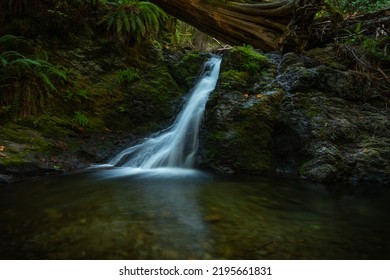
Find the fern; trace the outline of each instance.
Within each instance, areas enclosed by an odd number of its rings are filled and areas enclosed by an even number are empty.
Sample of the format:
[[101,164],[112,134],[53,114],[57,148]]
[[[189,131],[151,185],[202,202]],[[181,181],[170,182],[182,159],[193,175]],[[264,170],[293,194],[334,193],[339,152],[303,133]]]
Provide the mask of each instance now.
[[[14,116],[23,117],[36,113],[42,110],[46,100],[52,97],[52,93],[57,91],[54,81],[61,80],[65,81],[67,77],[66,71],[53,65],[47,61],[47,54],[40,54],[41,60],[37,55],[29,57],[15,51],[5,51],[0,54],[0,86],[1,90],[0,99],[0,106],[11,106]],[[0,37],[0,41],[7,41],[13,38],[7,35],[7,37]],[[20,38],[15,37],[14,39],[20,40]]]
[[17,36],[13,35],[2,35],[4,36],[0,37],[0,44],[3,44],[12,43],[16,41],[23,41],[24,43],[24,40]]
[[138,73],[137,69],[131,67],[117,72],[117,79],[119,83],[120,84],[124,85],[129,84],[134,81],[139,79],[140,77],[139,73]]
[[88,125],[89,121],[88,117],[83,113],[79,111],[76,111],[75,113],[74,120],[75,122],[83,127],[86,127]]
[[167,15],[162,10],[152,3],[146,1],[130,0],[121,0],[123,1],[112,2],[108,8],[108,12],[99,23],[100,24],[106,23],[107,27],[107,31],[113,33],[119,39],[123,41],[128,45],[130,41],[134,41],[139,44],[140,44],[145,37],[158,34],[161,24],[167,19]]

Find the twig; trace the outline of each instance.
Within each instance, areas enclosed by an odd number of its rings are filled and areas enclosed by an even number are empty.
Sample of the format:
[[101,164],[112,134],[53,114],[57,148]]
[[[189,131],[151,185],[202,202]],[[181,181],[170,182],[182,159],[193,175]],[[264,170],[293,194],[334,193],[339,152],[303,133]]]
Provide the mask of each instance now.
[[390,81],[390,79],[379,67],[377,68],[373,68],[372,66],[368,65],[358,57],[352,49],[347,46],[345,46],[348,51],[354,56],[354,58],[364,66],[369,69],[376,71],[377,71],[382,74],[387,81]]

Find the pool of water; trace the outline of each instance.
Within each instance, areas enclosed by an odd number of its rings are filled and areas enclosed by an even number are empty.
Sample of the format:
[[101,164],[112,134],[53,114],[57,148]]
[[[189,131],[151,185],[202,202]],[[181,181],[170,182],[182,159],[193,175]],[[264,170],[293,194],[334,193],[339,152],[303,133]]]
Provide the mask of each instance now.
[[332,188],[288,178],[265,178],[253,176],[241,176],[221,177],[192,170],[157,169],[152,172],[126,168],[97,168],[74,174],[56,177],[48,177],[0,187],[0,259],[7,259],[390,259],[390,191],[380,186],[358,186],[341,193]]

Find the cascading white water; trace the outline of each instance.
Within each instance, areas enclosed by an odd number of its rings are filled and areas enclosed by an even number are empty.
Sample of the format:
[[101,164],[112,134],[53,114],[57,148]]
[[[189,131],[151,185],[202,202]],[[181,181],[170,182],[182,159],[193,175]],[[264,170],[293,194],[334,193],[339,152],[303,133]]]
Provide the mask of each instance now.
[[110,165],[148,169],[166,167],[174,167],[189,168],[193,166],[195,153],[198,147],[198,136],[200,124],[204,113],[206,103],[209,95],[214,89],[218,79],[221,61],[221,58],[217,56],[212,56],[205,64],[202,72],[194,88],[190,91],[190,95],[183,109],[174,122],[170,127],[147,139],[141,143],[126,149],[121,152],[109,162]]

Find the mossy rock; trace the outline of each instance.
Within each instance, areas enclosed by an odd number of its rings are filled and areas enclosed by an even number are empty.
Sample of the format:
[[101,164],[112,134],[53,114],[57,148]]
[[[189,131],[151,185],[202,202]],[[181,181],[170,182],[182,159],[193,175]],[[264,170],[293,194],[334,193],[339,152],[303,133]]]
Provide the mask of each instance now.
[[184,92],[178,86],[166,67],[161,65],[153,68],[143,75],[141,79],[133,83],[127,88],[128,92],[122,99],[115,103],[116,109],[105,117],[105,122],[110,129],[114,128],[124,131],[132,131],[144,133],[145,131],[152,130],[168,121],[174,116],[181,101],[181,97]]
[[12,141],[12,142],[29,145],[34,149],[40,151],[44,151],[50,148],[50,144],[43,137],[40,133],[35,130],[25,127],[14,124],[10,124],[5,126],[0,127],[0,131],[1,137],[4,140]]
[[249,73],[247,74],[255,75],[261,73],[262,70],[268,68],[271,64],[267,57],[253,49],[251,46],[243,46],[239,47],[235,47],[230,51],[224,55],[225,65],[222,66],[222,71],[226,70],[224,68],[232,69]]
[[319,48],[311,49],[304,54],[313,59],[326,66],[330,67],[334,69],[341,70],[345,71],[347,68],[348,61],[344,61],[340,59],[335,50],[332,46],[328,46],[330,47],[323,48]]
[[202,69],[202,67],[205,62],[210,56],[210,54],[202,52],[187,52],[182,58],[179,62],[173,65],[172,71],[172,76],[180,87],[182,87],[187,91],[192,88],[195,84],[199,74]]
[[21,174],[47,172],[48,168],[42,165],[39,159],[40,156],[44,156],[50,153],[53,149],[53,145],[42,136],[41,134],[34,130],[16,125],[12,124],[6,126],[0,127],[0,145],[2,149],[0,157],[0,171],[8,173]]
[[29,120],[26,120],[22,123],[26,123],[26,121],[30,121],[33,127],[37,130],[44,135],[54,137],[64,137],[74,135],[76,133],[72,130],[71,119],[65,116],[63,117],[47,115],[44,115],[39,117],[33,118]]
[[237,89],[238,88],[242,88],[247,86],[249,75],[247,72],[239,71],[231,69],[232,70],[225,71],[221,73],[220,78],[220,83],[222,88],[230,89],[233,88]]
[[255,173],[259,174],[270,173],[274,172],[274,162],[272,154],[272,126],[278,105],[278,101],[270,96],[250,96],[237,92],[232,92],[214,98],[218,100],[212,100],[210,107],[214,103],[214,107],[208,111],[205,126],[201,140],[200,166],[209,167],[218,171],[225,172],[234,172]]

